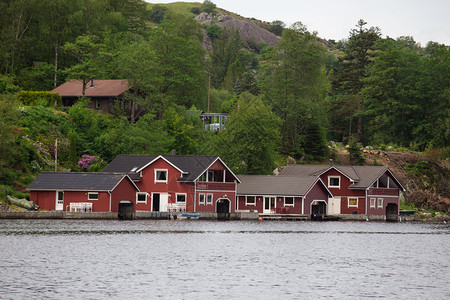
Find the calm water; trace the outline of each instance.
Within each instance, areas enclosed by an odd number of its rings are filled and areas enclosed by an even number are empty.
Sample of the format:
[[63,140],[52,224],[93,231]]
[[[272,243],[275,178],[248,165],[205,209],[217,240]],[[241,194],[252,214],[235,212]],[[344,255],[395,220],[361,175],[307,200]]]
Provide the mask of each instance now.
[[448,224],[376,223],[368,222],[322,222],[239,221],[231,222],[207,221],[109,221],[71,220],[0,220],[0,299],[155,299],[254,299],[377,298],[400,299],[450,299],[450,228]]

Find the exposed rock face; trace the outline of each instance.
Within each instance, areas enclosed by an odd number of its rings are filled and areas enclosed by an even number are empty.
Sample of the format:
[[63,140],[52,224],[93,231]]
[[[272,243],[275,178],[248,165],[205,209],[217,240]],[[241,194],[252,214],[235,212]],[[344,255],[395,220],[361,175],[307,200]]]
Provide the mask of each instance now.
[[[268,45],[275,46],[275,45],[279,38],[274,34],[255,24],[254,22],[246,20],[240,20],[233,17],[229,15],[214,15],[214,16],[204,13],[200,13],[195,19],[205,25],[210,26],[211,24],[215,24],[223,28],[230,29],[237,29],[240,34],[241,38],[248,48],[251,40],[257,44],[262,41]],[[209,46],[204,48],[209,49]]]

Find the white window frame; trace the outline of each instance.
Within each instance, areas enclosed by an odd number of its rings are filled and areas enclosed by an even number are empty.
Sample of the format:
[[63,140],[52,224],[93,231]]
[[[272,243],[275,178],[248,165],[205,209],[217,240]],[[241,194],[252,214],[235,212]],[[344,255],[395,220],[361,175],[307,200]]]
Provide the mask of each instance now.
[[[99,200],[99,193],[97,192],[88,192],[88,200],[91,201],[95,201]],[[91,196],[94,196],[95,194],[96,198],[97,199],[92,199]]]
[[378,199],[374,198],[370,198],[370,208],[376,208],[376,200]]
[[[295,201],[295,197],[284,197],[284,206],[287,207],[294,207]],[[292,198],[292,204],[286,204],[286,198]]]
[[381,208],[382,210],[383,206],[383,198],[378,198],[377,201],[377,208]]
[[214,171],[210,170],[208,170],[207,173],[207,182],[214,182]]
[[101,109],[101,99],[95,99],[95,109]]
[[[185,193],[176,193],[176,203],[187,203],[187,194]],[[178,201],[178,196],[184,196],[184,201]]]
[[[245,196],[245,205],[248,206],[256,206],[256,196]],[[254,199],[254,203],[252,203],[248,202],[248,197],[253,197]]]
[[[144,192],[137,192],[136,195],[136,203],[142,203],[146,204],[147,202],[148,197],[148,193]],[[143,201],[139,200],[139,195],[143,195],[145,196],[145,200]]]
[[[206,197],[206,205],[213,205],[213,199],[214,201],[213,196],[213,195],[212,193],[208,193]],[[210,197],[210,201],[209,199]]]
[[[167,183],[168,181],[168,170],[166,169],[155,169],[154,172],[155,179],[155,183]],[[164,180],[158,180],[158,172],[165,172],[166,174],[166,179]]]
[[[328,188],[336,188],[340,189],[341,183],[341,176],[328,176]],[[339,181],[339,185],[335,186],[336,185],[331,185],[331,179],[338,179]]]
[[[204,205],[206,202],[206,194],[204,193],[199,193],[199,204],[200,204]],[[203,201],[202,199],[203,197]]]
[[[359,199],[356,197],[350,197],[348,198],[347,199],[348,203],[348,207],[353,207],[358,208],[358,204],[359,200],[358,202]],[[350,199],[356,199],[356,205],[351,205],[350,203]]]

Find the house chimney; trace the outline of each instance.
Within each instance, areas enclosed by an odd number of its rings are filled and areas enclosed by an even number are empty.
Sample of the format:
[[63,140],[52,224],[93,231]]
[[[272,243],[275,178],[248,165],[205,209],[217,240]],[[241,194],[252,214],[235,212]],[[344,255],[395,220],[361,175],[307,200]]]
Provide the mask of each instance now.
[[172,155],[175,156],[176,154],[176,150],[174,149],[172,149]]
[[333,159],[330,159],[329,162],[330,166],[333,166]]
[[92,78],[91,81],[90,87],[94,87],[94,82]]

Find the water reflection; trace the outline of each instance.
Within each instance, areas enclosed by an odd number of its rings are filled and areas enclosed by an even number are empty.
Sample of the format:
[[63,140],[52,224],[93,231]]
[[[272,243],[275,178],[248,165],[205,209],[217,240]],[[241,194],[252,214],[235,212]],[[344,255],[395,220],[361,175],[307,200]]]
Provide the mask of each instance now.
[[246,221],[232,222],[153,220],[140,221],[64,220],[0,220],[0,298],[54,298],[95,299],[120,298],[147,299],[151,298],[196,299],[263,299],[357,298],[387,298],[391,299],[420,298],[450,298],[448,249],[450,245],[448,225],[436,224],[340,222],[323,223],[317,222],[260,222]]

